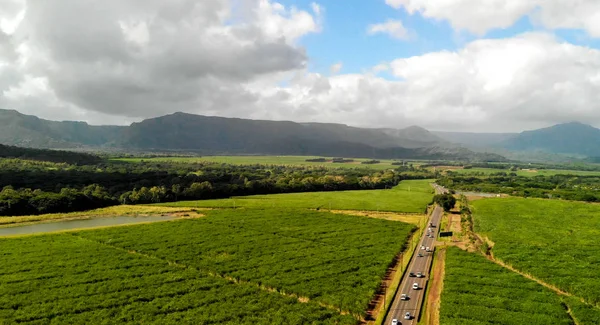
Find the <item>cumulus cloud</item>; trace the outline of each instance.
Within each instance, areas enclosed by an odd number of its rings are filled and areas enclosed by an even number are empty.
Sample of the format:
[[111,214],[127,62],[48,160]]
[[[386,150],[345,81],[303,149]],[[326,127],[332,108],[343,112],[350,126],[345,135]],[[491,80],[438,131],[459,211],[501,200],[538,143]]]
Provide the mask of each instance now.
[[425,17],[448,21],[455,29],[467,30],[476,34],[483,34],[492,29],[510,27],[518,20],[525,16],[531,16],[535,22],[541,23],[544,27],[552,29],[565,28],[585,29],[592,37],[600,37],[600,3],[596,0],[579,0],[575,1],[555,0],[445,0],[441,1],[419,0],[386,0],[387,4],[395,8],[403,8],[411,14],[418,13]]
[[[240,103],[251,104],[255,99],[253,95],[244,91],[243,84],[261,76],[279,72],[303,69],[308,61],[305,51],[295,43],[301,36],[320,31],[319,21],[321,10],[317,3],[312,6],[312,13],[267,0],[242,0],[234,10],[229,0],[196,1],[192,0],[126,0],[122,1],[60,0],[37,1],[29,0],[19,8],[12,8],[13,13],[24,11],[24,17],[8,41],[6,33],[0,34],[0,66],[7,61],[10,53],[19,52],[22,64],[18,74],[32,76],[12,85],[13,89],[39,88],[31,80],[42,79],[47,86],[45,93],[63,103],[101,114],[120,115],[133,119],[169,113],[175,111],[199,111],[221,113],[237,109]],[[19,102],[6,90],[0,104],[19,109]],[[50,118],[46,111],[30,111]]]
[[[399,127],[417,124],[431,129],[446,130],[499,132],[520,130],[545,126],[566,121],[578,120],[600,125],[600,92],[600,51],[560,42],[551,35],[543,33],[530,33],[507,39],[494,39],[474,41],[458,51],[442,51],[389,62],[389,68],[398,80],[388,80],[369,74],[338,75],[330,78],[308,73],[287,87],[278,89],[276,98],[273,93],[264,92],[258,96],[262,105],[277,108],[268,113],[271,118],[311,119],[317,121],[336,121],[354,125]],[[311,90],[313,86],[327,79],[331,88],[316,95]],[[308,112],[313,115],[301,115]]]
[[319,32],[325,9],[315,4],[304,10],[265,0],[237,0],[235,8],[228,0],[195,1],[191,0],[127,0],[119,1],[57,0],[31,1],[12,8],[13,17],[24,16],[16,28],[0,33],[0,108],[9,108],[51,119],[85,120],[94,123],[125,123],[179,111],[209,115],[252,118],[342,123],[371,127],[402,127],[416,124],[432,129],[474,131],[515,131],[567,121],[578,120],[600,125],[600,51],[563,42],[546,33],[533,33],[505,39],[485,39],[474,41],[455,51],[442,51],[384,62],[355,74],[340,74],[341,65],[331,67],[330,76],[307,70],[308,57],[298,41],[305,35]]
[[375,34],[382,33],[387,34],[391,37],[395,39],[405,40],[409,38],[409,33],[400,20],[394,20],[390,19],[383,23],[370,25],[367,30],[368,34],[372,35]]

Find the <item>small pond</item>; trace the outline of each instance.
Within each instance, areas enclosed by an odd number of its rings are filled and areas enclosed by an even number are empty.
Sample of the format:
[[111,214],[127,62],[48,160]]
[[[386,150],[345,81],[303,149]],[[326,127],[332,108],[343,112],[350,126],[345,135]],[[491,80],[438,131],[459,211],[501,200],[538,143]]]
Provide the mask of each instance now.
[[51,222],[42,223],[4,228],[0,228],[0,237],[19,235],[28,235],[42,233],[55,232],[76,229],[117,226],[141,223],[167,221],[177,219],[176,217],[151,216],[145,217],[121,216],[119,217],[101,217],[78,220],[71,220]]

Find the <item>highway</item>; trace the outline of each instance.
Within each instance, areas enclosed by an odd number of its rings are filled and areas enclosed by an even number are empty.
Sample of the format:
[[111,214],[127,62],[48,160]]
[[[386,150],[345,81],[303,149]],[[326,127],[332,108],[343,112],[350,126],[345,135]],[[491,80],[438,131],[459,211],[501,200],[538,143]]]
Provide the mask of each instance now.
[[[407,272],[405,273],[384,324],[392,324],[392,319],[398,319],[398,324],[407,325],[417,324],[421,307],[424,302],[425,289],[429,279],[430,269],[432,264],[434,244],[438,233],[443,212],[442,208],[436,205],[429,221],[417,246],[410,262],[409,261]],[[434,185],[435,190],[438,195],[447,191],[444,188]],[[412,277],[410,273],[417,275],[418,271],[422,273],[423,277]],[[400,299],[402,294],[406,294],[409,298],[405,300]],[[407,320],[405,317],[406,312],[410,313],[411,318]],[[414,282],[418,284],[419,289],[413,289]],[[428,229],[431,229],[432,239],[428,235]],[[431,248],[431,253],[421,248]],[[432,223],[433,227],[429,227]],[[423,255],[420,258],[419,254]]]

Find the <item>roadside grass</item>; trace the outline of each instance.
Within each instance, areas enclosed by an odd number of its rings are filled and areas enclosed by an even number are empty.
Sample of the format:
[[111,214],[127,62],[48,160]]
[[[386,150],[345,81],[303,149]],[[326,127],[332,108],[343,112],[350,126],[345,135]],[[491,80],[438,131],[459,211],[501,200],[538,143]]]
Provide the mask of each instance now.
[[217,208],[294,208],[336,210],[360,210],[411,213],[424,213],[433,196],[433,190],[430,185],[431,180],[413,180],[409,181],[402,181],[396,188],[385,190],[343,191],[331,192],[317,192],[282,194],[261,195],[212,200],[186,201],[156,204],[159,206],[176,207]]
[[195,209],[182,207],[171,207],[132,205],[122,205],[81,212],[50,214],[28,216],[10,217],[0,217],[0,227],[13,226],[41,222],[67,220],[85,219],[95,217],[135,216],[149,216],[172,215],[196,214]]
[[334,157],[300,156],[205,156],[203,157],[165,157],[143,158],[117,158],[112,160],[135,163],[143,161],[148,162],[184,162],[188,163],[201,162],[205,162],[222,163],[240,165],[252,165],[256,164],[265,165],[289,165],[312,166],[319,166],[331,168],[363,168],[383,170],[396,168],[399,167],[391,164],[397,161],[391,160],[382,160],[377,164],[361,164],[361,162],[372,160],[363,158],[345,158],[354,160],[354,162],[344,163],[320,162],[308,162],[307,159],[324,158],[330,160]]

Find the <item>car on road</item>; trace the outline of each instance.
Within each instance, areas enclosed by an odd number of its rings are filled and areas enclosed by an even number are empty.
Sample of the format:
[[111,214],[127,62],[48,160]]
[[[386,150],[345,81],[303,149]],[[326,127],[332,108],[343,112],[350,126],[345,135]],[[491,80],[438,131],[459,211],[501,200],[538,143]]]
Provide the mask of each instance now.
[[416,277],[418,278],[422,278],[425,276],[421,273],[423,272],[417,272]]
[[409,296],[406,294],[402,294],[400,298],[402,300],[409,300]]
[[406,312],[405,317],[404,315],[404,319],[410,320],[411,318],[411,316],[409,312]]
[[424,255],[422,253],[418,253],[417,257],[418,256],[419,257],[423,257]]
[[425,246],[421,246],[421,249],[424,250],[425,248]]
[[412,289],[413,287],[414,290],[418,290],[419,288],[419,287],[418,283],[413,283]]
[[391,325],[400,325],[400,324],[397,319],[393,319]]
[[431,247],[426,247],[426,252],[431,252],[433,251],[429,248]]
[[413,272],[409,272],[409,277],[414,277],[417,275]]

